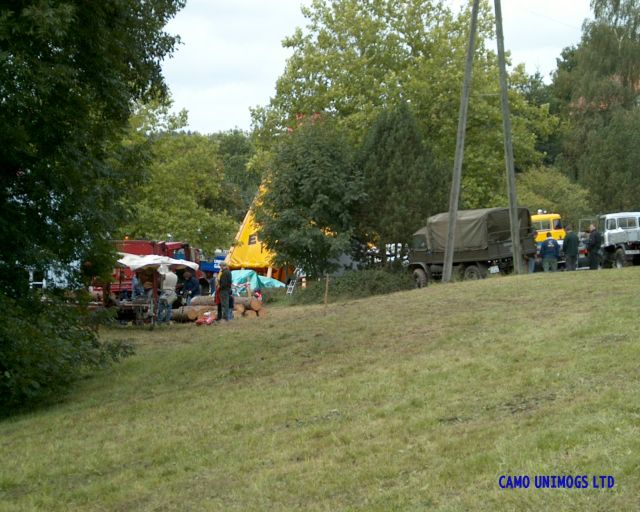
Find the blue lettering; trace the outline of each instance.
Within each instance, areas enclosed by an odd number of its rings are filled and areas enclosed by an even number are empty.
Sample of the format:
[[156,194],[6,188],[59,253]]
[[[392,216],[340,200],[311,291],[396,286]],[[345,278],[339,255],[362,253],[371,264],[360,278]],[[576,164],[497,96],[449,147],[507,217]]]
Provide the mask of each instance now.
[[530,477],[527,475],[517,475],[511,476],[501,475],[499,478],[499,484],[500,488],[505,489],[526,488],[530,488]]
[[549,488],[550,484],[550,477],[546,475],[538,475],[534,477],[534,484],[536,488]]
[[614,487],[615,483],[614,477],[607,475],[598,475],[600,476],[593,475],[593,488],[606,488],[610,489]]
[[581,475],[583,476],[576,476],[576,480],[575,483],[576,488],[588,488],[588,479],[586,475]]

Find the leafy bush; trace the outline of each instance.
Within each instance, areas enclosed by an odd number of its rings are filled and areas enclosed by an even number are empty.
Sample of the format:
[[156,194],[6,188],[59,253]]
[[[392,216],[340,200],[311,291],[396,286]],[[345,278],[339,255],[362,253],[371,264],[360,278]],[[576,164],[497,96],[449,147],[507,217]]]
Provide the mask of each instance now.
[[95,316],[82,307],[54,297],[47,297],[45,301],[34,295],[19,302],[0,293],[0,310],[4,312],[0,319],[0,414],[5,414],[15,409],[54,398],[67,390],[71,383],[91,370],[103,367],[133,352],[132,347],[121,342],[101,342],[97,337]]
[[[339,277],[334,278],[330,277],[328,299],[330,303],[339,300],[345,300],[362,298],[412,289],[414,286],[410,274],[405,270],[392,271],[375,269],[351,271]],[[296,304],[315,304],[324,302],[325,282],[323,278],[317,281],[308,282],[306,288],[297,287],[291,297],[291,303]]]

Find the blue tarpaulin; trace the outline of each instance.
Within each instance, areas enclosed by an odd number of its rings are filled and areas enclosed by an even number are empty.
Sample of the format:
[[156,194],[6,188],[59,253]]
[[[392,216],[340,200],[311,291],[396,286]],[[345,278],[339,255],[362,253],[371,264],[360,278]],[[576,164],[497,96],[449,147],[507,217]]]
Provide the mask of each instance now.
[[253,291],[266,288],[278,288],[285,287],[285,284],[275,279],[259,275],[253,270],[232,270],[232,284],[235,289],[245,288],[249,285]]

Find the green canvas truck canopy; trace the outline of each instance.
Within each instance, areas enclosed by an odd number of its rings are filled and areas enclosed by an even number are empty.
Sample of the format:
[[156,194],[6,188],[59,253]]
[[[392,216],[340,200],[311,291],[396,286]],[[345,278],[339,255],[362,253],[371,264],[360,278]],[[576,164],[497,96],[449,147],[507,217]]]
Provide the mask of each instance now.
[[[486,209],[463,210],[457,211],[457,219],[454,246],[454,251],[470,251],[486,249],[490,243],[505,242],[511,240],[509,213],[509,208],[488,208]],[[433,252],[444,252],[448,235],[449,215],[447,211],[433,216],[427,220],[427,226],[417,231],[414,235],[426,235],[428,249]],[[530,232],[530,215],[527,208],[518,208],[518,214],[521,236]]]

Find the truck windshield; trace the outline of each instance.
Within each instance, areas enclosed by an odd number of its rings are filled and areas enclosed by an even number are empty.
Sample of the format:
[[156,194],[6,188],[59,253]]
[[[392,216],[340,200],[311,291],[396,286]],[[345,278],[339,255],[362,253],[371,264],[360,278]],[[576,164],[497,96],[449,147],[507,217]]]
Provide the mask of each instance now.
[[426,237],[425,235],[414,235],[412,242],[412,248],[416,250],[423,250],[427,248],[427,244]]
[[539,231],[551,230],[551,221],[549,220],[539,220],[541,221],[536,221],[532,222],[532,228],[537,229],[535,230]]

